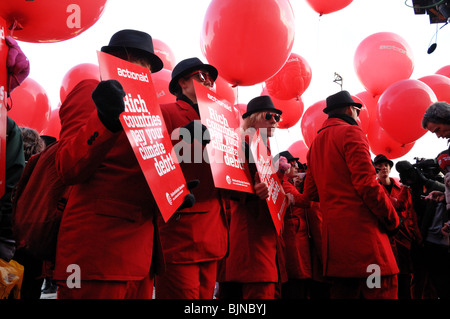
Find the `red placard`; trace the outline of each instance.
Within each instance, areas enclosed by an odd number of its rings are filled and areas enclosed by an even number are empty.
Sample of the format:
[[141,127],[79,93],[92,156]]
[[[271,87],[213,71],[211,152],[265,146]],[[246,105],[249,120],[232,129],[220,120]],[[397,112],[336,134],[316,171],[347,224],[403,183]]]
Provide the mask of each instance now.
[[208,129],[212,141],[206,146],[214,183],[217,188],[221,188],[253,193],[253,187],[241,143],[239,131],[239,122],[236,111],[232,105],[226,100],[218,96],[216,93],[199,83],[194,82],[198,104],[202,122]]
[[5,40],[7,30],[6,23],[4,19],[0,17],[0,197],[4,195],[5,191],[5,183],[6,143],[7,109],[6,111],[7,93],[7,76],[6,61],[8,50]]
[[120,59],[102,52],[98,52],[99,67],[102,80],[115,79],[121,83],[126,93],[125,100],[125,110],[120,117],[122,125],[158,206],[165,221],[167,221],[184,201],[185,196],[189,193],[183,173],[178,163],[173,160],[173,148],[157,99],[150,71],[146,68]]
[[267,146],[264,143],[258,130],[256,131],[250,145],[253,156],[261,182],[263,182],[267,184],[269,188],[269,196],[266,200],[277,233],[280,233],[282,228],[282,223],[287,206],[287,198],[272,163],[272,156],[268,154]]

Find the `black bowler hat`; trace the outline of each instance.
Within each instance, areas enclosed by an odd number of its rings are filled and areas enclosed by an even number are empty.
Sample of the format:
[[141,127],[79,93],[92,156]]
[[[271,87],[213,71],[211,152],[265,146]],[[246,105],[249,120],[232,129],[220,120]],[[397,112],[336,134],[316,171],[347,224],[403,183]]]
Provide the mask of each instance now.
[[127,29],[116,32],[111,38],[108,46],[103,46],[101,49],[102,52],[110,53],[119,49],[134,49],[140,51],[146,55],[149,60],[151,67],[153,73],[160,71],[163,67],[163,62],[154,52],[152,37],[148,34],[144,32],[130,29]]
[[274,157],[274,162],[281,156],[286,158],[287,160],[287,162],[296,161],[297,161],[300,159],[295,157],[288,151],[282,151]]
[[213,66],[208,64],[204,64],[199,58],[193,57],[194,58],[189,58],[181,61],[175,66],[172,72],[171,79],[169,86],[169,91],[175,96],[179,90],[178,80],[183,77],[186,76],[195,71],[204,71],[208,73],[211,78],[215,81],[217,79],[218,73],[217,69]]
[[378,154],[374,159],[374,165],[377,165],[379,163],[383,163],[385,162],[389,164],[392,169],[393,165],[393,162],[386,157],[386,156],[382,154]]
[[354,106],[360,109],[361,109],[362,105],[363,104],[357,103],[355,102],[348,91],[341,91],[337,93],[326,98],[326,108],[322,110],[324,113],[328,113],[332,110],[348,106]]
[[265,111],[269,111],[272,112],[279,114],[283,114],[281,110],[276,109],[270,97],[266,95],[262,95],[264,96],[259,96],[252,99],[247,105],[247,109],[246,113],[243,114],[242,117],[244,119],[254,113]]

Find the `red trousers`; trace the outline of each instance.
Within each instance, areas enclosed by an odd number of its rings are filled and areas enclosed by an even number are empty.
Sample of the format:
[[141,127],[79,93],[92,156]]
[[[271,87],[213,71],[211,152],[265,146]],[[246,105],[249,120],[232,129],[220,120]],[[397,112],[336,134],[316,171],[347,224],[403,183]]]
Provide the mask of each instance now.
[[154,279],[149,275],[142,280],[130,281],[114,281],[92,280],[82,280],[80,283],[80,288],[70,288],[67,286],[65,281],[57,281],[57,299],[152,299],[153,293]]
[[369,288],[366,281],[366,278],[341,278],[335,277],[331,279],[330,295],[331,299],[398,299],[398,286],[397,275],[390,275],[386,276],[381,276],[380,283],[380,288],[375,287]]
[[204,262],[184,264],[176,264],[170,263],[166,264],[165,271],[163,274],[156,276],[155,281],[155,299],[213,299],[217,273],[217,261],[207,261],[209,262]]

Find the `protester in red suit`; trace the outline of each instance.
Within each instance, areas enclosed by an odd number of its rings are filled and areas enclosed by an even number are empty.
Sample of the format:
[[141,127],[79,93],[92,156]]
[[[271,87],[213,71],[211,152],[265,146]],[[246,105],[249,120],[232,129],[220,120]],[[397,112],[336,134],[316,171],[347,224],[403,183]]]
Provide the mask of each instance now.
[[194,84],[194,80],[208,87],[212,87],[218,75],[217,69],[210,65],[202,63],[198,58],[189,58],[178,63],[173,70],[169,89],[177,98],[177,102],[161,105],[161,109],[168,132],[171,137],[182,170],[187,180],[199,180],[199,184],[192,191],[196,198],[196,202],[191,208],[178,211],[165,223],[161,216],[158,217],[158,224],[165,261],[165,272],[156,278],[155,289],[156,298],[161,299],[175,298],[180,299],[209,299],[213,298],[217,272],[217,262],[226,255],[228,244],[228,233],[227,224],[218,189],[215,188],[210,166],[206,158],[205,146],[210,140],[206,127],[201,124]]
[[[85,80],[76,85],[60,107],[61,129],[59,147],[56,156],[56,165],[61,178],[64,182],[73,186],[61,223],[58,238],[54,276],[58,285],[57,298],[81,298],[85,299],[102,298],[112,299],[121,298],[152,298],[153,288],[153,275],[158,246],[155,237],[154,221],[157,210],[156,204],[133,151],[120,123],[119,116],[124,110],[124,90],[118,81],[112,80],[99,82],[95,80]],[[144,32],[133,30],[122,30],[113,35],[108,46],[102,47],[102,51],[116,56],[127,61],[147,67],[153,72],[159,71],[163,66],[162,61],[154,54],[151,36]]]
[[[306,217],[306,209],[289,205],[284,216],[284,226],[282,234],[284,246],[285,264],[288,281],[282,284],[282,298],[287,299],[307,299],[309,294],[309,288],[312,276],[312,268],[308,227]],[[299,194],[299,189],[294,184],[294,178],[298,177],[298,158],[293,157],[289,151],[283,151],[273,158],[278,162],[279,178],[286,194]]]
[[277,290],[282,282],[286,281],[286,276],[283,259],[282,238],[277,232],[270,215],[266,200],[270,194],[266,184],[260,182],[254,160],[249,149],[249,143],[252,131],[259,130],[270,155],[269,137],[273,136],[274,131],[280,118],[281,110],[276,109],[269,96],[260,96],[251,100],[247,105],[247,110],[242,117],[244,119],[242,127],[244,134],[248,134],[249,139],[243,141],[248,164],[254,187],[255,194],[232,191],[228,191],[227,198],[230,215],[230,246],[228,255],[221,264],[220,293],[220,298],[266,299],[273,299],[279,296]]
[[371,160],[367,138],[356,122],[362,104],[355,103],[347,91],[341,91],[326,98],[326,108],[323,110],[328,116],[311,145],[307,157],[307,171],[303,194],[306,199],[320,201],[320,210],[323,216],[322,239],[322,256],[325,276],[332,280],[330,298],[397,298],[397,278],[398,268],[389,241],[387,231],[394,230],[399,224],[399,217],[385,191],[376,179],[376,173]]
[[389,176],[394,163],[382,154],[378,154],[374,159],[374,164],[377,171],[377,176],[380,184],[384,186],[391,200],[399,215],[401,223],[397,230],[390,237],[391,245],[399,267],[398,280],[398,295],[399,299],[411,299],[411,283],[413,268],[411,253],[411,247],[413,242],[420,243],[422,239],[417,221],[417,217],[413,207],[411,196],[408,188],[400,184],[394,179]]

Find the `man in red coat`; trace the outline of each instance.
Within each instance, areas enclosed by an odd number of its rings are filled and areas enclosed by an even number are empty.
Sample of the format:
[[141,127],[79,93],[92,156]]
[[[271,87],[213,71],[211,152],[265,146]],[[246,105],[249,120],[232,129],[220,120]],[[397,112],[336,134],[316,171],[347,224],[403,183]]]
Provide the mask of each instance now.
[[320,201],[320,209],[323,215],[322,238],[322,252],[324,275],[333,280],[330,293],[332,298],[397,298],[397,278],[398,268],[389,241],[387,231],[395,229],[399,224],[399,218],[385,191],[376,179],[376,173],[371,160],[367,138],[356,122],[361,107],[360,103],[355,103],[347,91],[341,91],[326,98],[326,107],[323,111],[328,114],[328,118],[324,123],[310,147],[307,157],[307,171],[303,195],[309,200]]
[[[152,298],[153,286],[153,261],[157,251],[154,251],[154,224],[156,204],[136,158],[120,123],[119,116],[124,110],[124,99],[125,93],[120,83],[114,80],[104,81],[86,80],[79,83],[69,94],[60,109],[61,128],[59,146],[56,156],[56,165],[61,178],[67,185],[73,185],[62,219],[58,237],[54,276],[58,285],[57,298],[99,298],[114,299],[121,298]],[[133,30],[122,30],[113,35],[108,46],[103,46],[102,51],[137,64],[147,67],[153,72],[157,72],[163,67],[163,63],[153,52],[153,45],[151,36],[144,32]]]
[[199,180],[199,185],[192,190],[197,202],[190,208],[177,211],[166,224],[160,215],[158,219],[158,225],[165,261],[165,272],[155,278],[155,294],[157,299],[209,299],[213,298],[217,272],[217,262],[226,255],[228,244],[228,233],[226,220],[220,197],[219,190],[215,188],[210,166],[208,160],[202,156],[207,152],[203,149],[209,141],[208,132],[205,126],[201,125],[194,84],[194,80],[208,87],[212,87],[218,75],[216,68],[210,65],[202,63],[198,58],[189,58],[178,63],[173,70],[169,89],[177,98],[177,102],[161,105],[161,109],[168,132],[172,139],[183,172],[187,180]]

